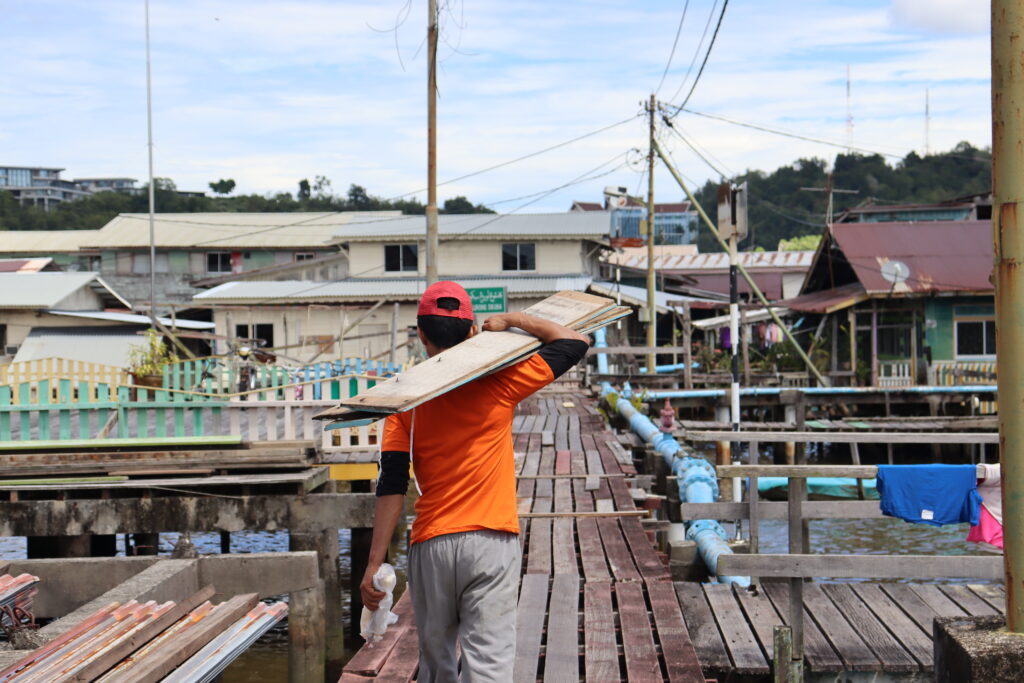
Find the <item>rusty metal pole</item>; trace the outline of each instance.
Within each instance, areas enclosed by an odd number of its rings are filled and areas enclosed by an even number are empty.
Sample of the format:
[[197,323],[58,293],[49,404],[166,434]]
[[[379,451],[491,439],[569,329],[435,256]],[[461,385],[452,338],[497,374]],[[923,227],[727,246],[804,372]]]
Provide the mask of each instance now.
[[428,44],[427,48],[428,80],[428,191],[426,211],[426,236],[425,253],[426,267],[425,271],[427,286],[438,280],[438,256],[439,248],[436,165],[436,142],[437,138],[436,123],[436,63],[438,32],[438,18],[436,0],[428,0]]
[[[655,257],[654,253],[655,235],[654,175],[655,159],[655,130],[656,98],[652,93],[648,109],[650,145],[648,159],[647,232],[647,346],[653,349],[657,344],[657,311],[655,277]],[[653,350],[647,354],[647,371],[648,377],[655,377],[656,355]]]
[[1008,627],[1011,632],[1024,633],[1024,418],[1024,270],[1024,230],[1017,208],[1024,209],[1024,62],[1024,6],[1018,0],[992,0],[992,27],[993,233],[995,252],[996,312],[1001,479],[1003,488],[1004,552]]

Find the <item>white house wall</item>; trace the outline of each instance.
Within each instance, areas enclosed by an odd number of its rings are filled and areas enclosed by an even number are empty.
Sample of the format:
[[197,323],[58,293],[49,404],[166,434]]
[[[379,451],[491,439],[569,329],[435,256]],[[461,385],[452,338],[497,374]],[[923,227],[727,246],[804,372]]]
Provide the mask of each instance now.
[[[536,271],[525,271],[545,275],[590,272],[584,250],[589,245],[579,240],[553,240],[547,241],[510,239],[506,241],[490,240],[441,242],[438,267],[442,274],[456,272],[462,276],[497,275],[502,273],[502,244],[514,242],[532,242],[536,244]],[[349,247],[349,259],[352,276],[363,278],[413,276],[425,274],[425,261],[422,250],[423,244],[419,243],[418,271],[397,272],[384,270],[385,242],[352,242]],[[395,241],[387,244],[398,244],[410,242]],[[591,256],[591,261],[596,261],[596,256]]]

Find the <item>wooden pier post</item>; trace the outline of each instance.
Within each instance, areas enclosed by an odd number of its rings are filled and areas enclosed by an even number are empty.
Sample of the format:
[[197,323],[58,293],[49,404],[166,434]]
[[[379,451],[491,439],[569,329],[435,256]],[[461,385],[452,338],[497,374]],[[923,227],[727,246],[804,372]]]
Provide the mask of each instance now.
[[325,624],[326,656],[327,663],[339,663],[345,654],[339,557],[340,551],[337,529],[324,529],[317,532],[289,532],[289,551],[316,551],[320,575],[323,585],[324,619]]
[[324,582],[321,578],[317,586],[289,593],[288,631],[289,635],[289,683],[307,683],[325,680],[326,668]]

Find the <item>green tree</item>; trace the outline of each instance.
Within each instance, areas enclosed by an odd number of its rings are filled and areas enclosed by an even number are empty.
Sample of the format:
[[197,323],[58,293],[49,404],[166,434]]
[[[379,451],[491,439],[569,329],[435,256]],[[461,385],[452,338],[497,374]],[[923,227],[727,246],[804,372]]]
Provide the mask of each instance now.
[[218,194],[226,196],[232,192],[236,186],[234,179],[221,179],[215,182],[210,182],[209,185],[212,191]]
[[812,251],[817,249],[821,239],[821,234],[808,234],[780,240],[778,244],[778,251]]
[[475,205],[464,196],[460,195],[452,198],[445,199],[441,213],[452,214],[490,213],[496,213],[484,205]]
[[311,188],[308,179],[301,179],[298,184],[298,198],[301,202],[301,200],[309,199],[311,195]]

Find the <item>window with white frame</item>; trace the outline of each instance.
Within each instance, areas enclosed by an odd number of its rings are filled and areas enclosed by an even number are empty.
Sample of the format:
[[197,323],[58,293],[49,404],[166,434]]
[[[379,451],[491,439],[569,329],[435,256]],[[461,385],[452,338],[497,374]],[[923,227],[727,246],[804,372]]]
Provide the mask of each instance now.
[[415,273],[418,269],[418,251],[416,243],[410,244],[397,244],[385,245],[385,271],[392,272],[405,272],[410,271]]
[[294,259],[296,262],[303,261],[311,260],[315,258],[315,254],[312,252],[298,252],[294,254]]
[[218,252],[207,252],[207,273],[232,273],[231,252],[220,251]]
[[955,345],[957,358],[990,358],[996,356],[995,320],[991,319],[977,318],[956,318],[955,323]]
[[536,252],[535,243],[506,243],[502,245],[502,271],[536,271]]

